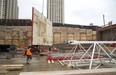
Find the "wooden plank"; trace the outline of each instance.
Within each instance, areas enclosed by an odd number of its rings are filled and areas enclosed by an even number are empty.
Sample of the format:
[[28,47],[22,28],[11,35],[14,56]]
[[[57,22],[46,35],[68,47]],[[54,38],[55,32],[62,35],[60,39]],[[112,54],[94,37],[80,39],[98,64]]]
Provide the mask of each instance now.
[[12,71],[18,70],[22,70],[24,65],[22,64],[9,64],[5,65],[1,65],[0,67],[2,67],[3,69],[10,70],[14,70]]
[[63,67],[64,65],[59,59],[58,61]]
[[0,66],[9,67],[15,67],[13,66],[17,67],[18,66],[23,67],[25,65],[21,64],[5,64],[7,65],[2,65]]

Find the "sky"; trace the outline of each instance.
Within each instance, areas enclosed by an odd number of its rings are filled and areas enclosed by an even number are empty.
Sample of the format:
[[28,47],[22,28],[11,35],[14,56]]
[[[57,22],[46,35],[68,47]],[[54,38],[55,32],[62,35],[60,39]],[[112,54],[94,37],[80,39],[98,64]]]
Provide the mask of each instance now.
[[[65,22],[63,23],[69,24],[84,25],[90,25],[90,23],[94,23],[92,24],[101,26],[104,25],[103,20],[103,15],[105,15],[105,24],[108,24],[108,22],[112,21],[114,25],[116,22],[116,8],[115,10],[116,4],[116,0],[65,0],[64,8],[65,20],[64,18]],[[43,15],[46,16],[47,12],[46,13],[47,9],[47,0],[22,0],[18,0],[19,12],[19,18],[22,19],[31,19],[32,17],[32,7],[36,8],[38,11],[42,13],[43,11]],[[43,1],[44,1],[44,5],[43,6]]]

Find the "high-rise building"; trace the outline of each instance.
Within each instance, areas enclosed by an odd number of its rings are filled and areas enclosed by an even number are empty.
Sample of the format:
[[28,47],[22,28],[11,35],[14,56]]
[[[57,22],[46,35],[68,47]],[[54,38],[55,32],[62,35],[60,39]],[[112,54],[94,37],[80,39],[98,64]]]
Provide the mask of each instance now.
[[54,23],[64,23],[64,0],[47,0],[47,18]]
[[0,0],[0,19],[18,19],[18,10],[19,12],[18,1],[17,0]]

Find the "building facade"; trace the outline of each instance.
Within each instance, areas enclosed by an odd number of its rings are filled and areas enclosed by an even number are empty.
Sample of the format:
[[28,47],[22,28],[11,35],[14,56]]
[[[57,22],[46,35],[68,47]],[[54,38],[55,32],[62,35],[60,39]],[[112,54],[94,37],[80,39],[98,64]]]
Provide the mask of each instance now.
[[47,0],[47,18],[51,21],[53,22],[51,23],[64,23],[64,0]]
[[18,11],[19,13],[18,1],[16,0],[0,0],[0,19],[18,19]]

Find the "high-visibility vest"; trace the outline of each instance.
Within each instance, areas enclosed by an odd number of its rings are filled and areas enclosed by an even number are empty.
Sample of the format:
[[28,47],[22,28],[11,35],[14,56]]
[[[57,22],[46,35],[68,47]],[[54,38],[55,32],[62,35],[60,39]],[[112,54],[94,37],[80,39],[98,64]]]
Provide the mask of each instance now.
[[30,52],[31,48],[30,48],[28,49],[27,50],[26,55],[32,55],[31,50]]

